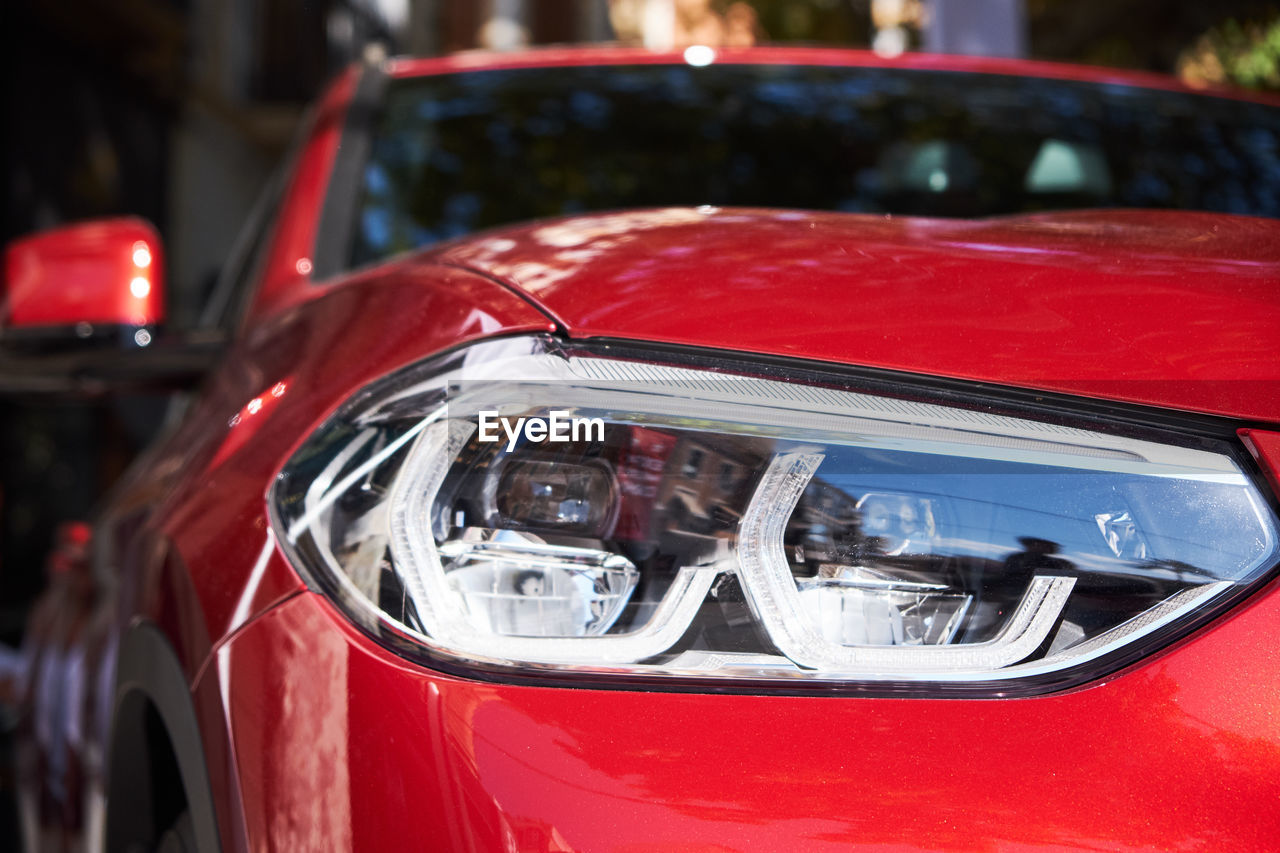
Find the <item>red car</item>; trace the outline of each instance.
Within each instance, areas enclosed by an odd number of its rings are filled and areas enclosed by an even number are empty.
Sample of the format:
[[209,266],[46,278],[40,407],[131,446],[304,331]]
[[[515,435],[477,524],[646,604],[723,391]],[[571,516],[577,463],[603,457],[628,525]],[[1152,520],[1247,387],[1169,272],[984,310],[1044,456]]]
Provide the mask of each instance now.
[[[217,297],[239,318],[234,342],[178,426],[132,467],[92,530],[69,530],[60,573],[32,625],[31,737],[23,752],[23,810],[30,844],[176,850],[722,851],[755,850],[1274,850],[1280,847],[1280,104],[1262,97],[1188,91],[1163,78],[1030,63],[791,49],[662,55],[616,49],[395,61],[345,74],[322,99],[285,173],[249,226]],[[107,324],[148,357],[163,355],[159,242],[136,222],[84,225],[14,244],[7,257],[12,328]],[[50,286],[86,282],[58,306]]]

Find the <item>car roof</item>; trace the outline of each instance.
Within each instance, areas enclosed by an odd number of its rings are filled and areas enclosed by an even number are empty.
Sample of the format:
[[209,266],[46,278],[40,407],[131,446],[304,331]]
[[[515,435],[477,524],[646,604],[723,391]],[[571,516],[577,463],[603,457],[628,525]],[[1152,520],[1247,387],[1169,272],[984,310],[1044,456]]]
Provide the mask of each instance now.
[[[1197,94],[1280,106],[1280,96],[1230,87],[1193,88],[1175,77],[1151,72],[1035,60],[909,52],[889,58],[868,50],[802,46],[767,46],[761,47],[716,49],[714,63],[876,68],[1003,75],[1132,87]],[[385,68],[392,78],[406,78],[473,71],[560,67],[686,64],[684,51],[661,51],[613,45],[590,45],[582,46],[554,46],[507,52],[475,50],[428,58],[396,57],[387,61]]]

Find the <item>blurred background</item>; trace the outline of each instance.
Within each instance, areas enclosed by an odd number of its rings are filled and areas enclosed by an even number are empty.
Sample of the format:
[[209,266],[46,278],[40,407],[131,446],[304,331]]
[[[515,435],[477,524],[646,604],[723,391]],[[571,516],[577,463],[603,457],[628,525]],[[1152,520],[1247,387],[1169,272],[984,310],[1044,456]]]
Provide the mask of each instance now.
[[[552,44],[610,41],[666,50],[696,44],[808,43],[869,49],[884,55],[923,51],[1029,58],[1113,66],[1176,75],[1192,86],[1229,85],[1280,92],[1280,4],[1255,0],[804,0],[154,0],[8,1],[3,8],[5,239],[81,218],[137,214],[156,224],[169,252],[171,322],[191,327],[249,210],[288,145],[308,103],[337,71],[353,61],[403,53],[430,55],[470,49],[513,50]],[[79,532],[66,524],[89,518],[108,486],[163,423],[164,398],[83,399],[0,392],[0,672],[14,670],[29,608],[50,570],[45,557],[59,532],[73,541]],[[8,756],[0,754],[0,850],[13,839]]]

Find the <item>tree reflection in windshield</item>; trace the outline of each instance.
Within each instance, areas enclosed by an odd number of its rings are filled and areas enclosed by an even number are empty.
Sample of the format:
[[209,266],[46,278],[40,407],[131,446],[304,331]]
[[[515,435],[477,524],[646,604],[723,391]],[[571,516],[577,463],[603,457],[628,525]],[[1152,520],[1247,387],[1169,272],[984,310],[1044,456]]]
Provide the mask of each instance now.
[[712,204],[969,217],[1076,207],[1178,208],[1280,217],[1280,109],[1248,102],[1126,86],[978,74],[866,68],[715,65],[705,68],[649,65],[481,71],[393,82],[378,120],[364,178],[351,261],[356,265],[483,228],[542,217],[630,207]]

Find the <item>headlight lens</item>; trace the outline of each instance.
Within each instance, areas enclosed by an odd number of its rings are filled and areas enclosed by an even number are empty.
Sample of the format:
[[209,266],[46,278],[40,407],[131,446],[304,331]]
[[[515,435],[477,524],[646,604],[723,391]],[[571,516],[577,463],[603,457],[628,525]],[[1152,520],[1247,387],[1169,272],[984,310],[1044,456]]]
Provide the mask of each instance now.
[[896,396],[859,393],[839,376],[692,362],[563,345],[548,336],[481,343],[405,371],[355,396],[293,455],[271,492],[272,516],[278,537],[310,582],[333,596],[356,622],[395,647],[442,664],[492,670],[698,681],[854,682],[896,687],[1054,687],[1091,677],[1188,629],[1265,575],[1277,560],[1276,519],[1225,441],[1121,435]]

